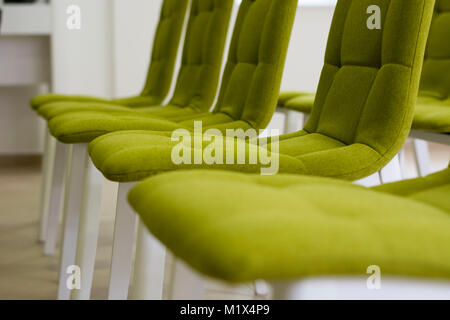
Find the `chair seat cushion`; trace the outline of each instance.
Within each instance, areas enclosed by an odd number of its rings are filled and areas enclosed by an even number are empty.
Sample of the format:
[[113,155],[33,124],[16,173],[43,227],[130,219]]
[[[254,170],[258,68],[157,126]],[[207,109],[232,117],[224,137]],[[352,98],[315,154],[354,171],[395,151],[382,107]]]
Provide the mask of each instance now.
[[88,143],[100,136],[114,131],[131,130],[171,131],[184,127],[176,122],[163,119],[159,119],[145,113],[139,114],[132,112],[127,113],[121,112],[115,114],[111,112],[107,113],[91,112],[73,112],[61,115],[54,118],[47,123],[51,134],[61,142],[69,144],[84,143]]
[[301,95],[302,95],[302,93],[297,91],[281,91],[278,98],[278,106],[280,107],[284,107],[288,101],[292,99]]
[[287,92],[281,92],[278,102],[278,106],[286,108],[286,109],[301,112],[306,114],[310,114],[315,102],[315,93]]
[[44,94],[34,97],[30,102],[30,104],[33,109],[36,110],[45,105],[50,103],[61,102],[87,102],[106,103],[110,103],[110,100],[95,97],[87,96],[70,95],[52,94]]
[[129,194],[129,201],[151,232],[172,252],[191,266],[206,275],[232,282],[246,282],[261,279],[273,280],[298,279],[311,276],[354,275],[367,278],[366,270],[368,266],[379,265],[383,274],[426,277],[450,277],[450,218],[449,213],[417,200],[409,199],[373,191],[341,181],[319,178],[284,175],[270,176],[248,175],[226,172],[204,170],[200,171],[179,171],[152,177],[135,187]]
[[162,102],[160,98],[156,98],[151,96],[136,96],[124,98],[116,99],[106,99],[88,96],[77,96],[54,94],[42,94],[44,95],[39,95],[32,99],[30,103],[33,109],[36,110],[40,109],[44,105],[60,102],[89,103],[107,104],[127,106],[134,107],[151,106],[159,104]]
[[449,169],[433,174],[423,178],[401,181],[396,183],[380,185],[372,189],[405,197],[411,197],[427,203],[444,210],[450,213],[450,167]]
[[[424,96],[420,96],[416,105],[414,122],[413,123],[413,129],[431,132],[444,133],[450,133],[450,100],[441,100],[436,98]],[[282,92],[278,102],[278,106],[291,110],[301,112],[309,115],[314,105],[315,95],[311,93],[289,92]]]
[[83,102],[63,101],[61,102],[55,102],[46,104],[40,107],[37,111],[39,115],[48,121],[60,115],[72,112],[86,112],[84,111],[93,112],[102,112],[123,111],[128,112],[133,110],[126,106],[116,105],[109,103],[87,102]]
[[[246,130],[252,127],[247,122],[234,119],[223,113],[217,113],[203,112],[189,108],[182,108],[174,106],[161,107],[154,112],[150,108],[141,111],[133,110],[124,110],[124,108],[109,109],[108,112],[90,111],[65,113],[53,118],[47,123],[51,134],[61,142],[69,144],[80,143],[88,143],[102,135],[116,131],[137,130],[162,131],[173,131],[179,129],[193,129],[196,121],[201,121],[205,130],[212,126],[220,130],[233,129],[242,129]],[[166,118],[161,116],[165,114]],[[107,105],[104,109],[108,109]]]
[[[118,132],[105,135],[94,140],[90,145],[90,155],[97,168],[110,180],[121,182],[128,182],[140,180],[152,174],[173,170],[205,168],[219,170],[227,170],[251,173],[256,173],[268,168],[275,168],[275,172],[334,177],[349,180],[354,180],[371,174],[378,166],[383,157],[373,149],[363,144],[346,145],[338,141],[320,134],[306,134],[286,139],[282,138],[277,150],[276,145],[259,143],[251,144],[243,140],[230,137],[215,137],[213,142],[222,148],[222,162],[207,163],[202,156],[201,163],[195,162],[193,157],[200,145],[194,145],[194,138],[187,142],[183,138],[183,142],[189,143],[186,148],[191,156],[191,162],[175,165],[172,156],[175,148],[180,145],[180,140],[171,140],[171,130],[161,133],[150,131]],[[246,128],[239,121],[222,124],[215,124],[202,129],[215,128],[226,129],[236,127]],[[262,163],[260,156],[257,162],[252,164],[249,157],[256,154],[269,156],[272,163]],[[202,155],[207,152],[207,147],[214,143],[204,138],[201,143]],[[245,162],[241,165],[237,160],[237,154],[244,155]],[[182,123],[188,130],[192,130],[192,123]],[[234,155],[233,161],[227,161],[227,155]]]
[[57,102],[44,105],[37,110],[38,114],[49,121],[58,116],[61,115],[74,112],[96,112],[113,114],[131,114],[135,113],[139,114],[143,112],[154,117],[161,118],[169,118],[186,117],[186,116],[199,114],[199,111],[189,108],[183,108],[172,105],[152,105],[131,107],[123,104],[124,105],[109,103],[81,102]]
[[431,132],[444,133],[450,133],[450,99],[444,100],[435,99],[435,98],[420,97],[416,106],[415,117],[413,124],[413,129],[418,130]]

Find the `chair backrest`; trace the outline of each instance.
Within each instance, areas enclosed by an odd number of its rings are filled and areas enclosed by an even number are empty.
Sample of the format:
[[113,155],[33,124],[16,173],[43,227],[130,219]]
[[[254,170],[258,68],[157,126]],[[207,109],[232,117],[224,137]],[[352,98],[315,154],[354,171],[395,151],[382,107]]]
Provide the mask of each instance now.
[[172,81],[177,58],[178,50],[180,46],[185,19],[189,5],[189,0],[163,0],[161,9],[160,18],[155,34],[153,44],[151,59],[148,69],[146,81],[140,96],[151,96],[159,99],[160,104],[164,100],[169,93]]
[[348,145],[356,143],[371,147],[388,161],[400,150],[409,133],[412,123],[426,45],[434,7],[434,0],[339,0],[335,12],[329,37],[325,60],[314,108],[310,118],[305,127],[305,131],[312,133],[316,132],[340,141]]
[[450,98],[450,0],[436,0],[435,11],[430,32],[424,65],[420,90],[420,95],[426,95],[441,99],[446,99]]
[[297,6],[297,0],[243,0],[238,15],[230,47],[229,55],[224,73],[219,98],[214,111],[224,113],[236,120],[243,120],[249,123],[255,128],[265,128],[270,121],[276,108],[287,51]]
[[179,71],[177,82],[174,94],[169,104],[184,107],[188,107],[203,111],[208,111],[211,107],[215,99],[221,72],[224,51],[234,0],[192,0],[191,11],[186,34],[181,67]]

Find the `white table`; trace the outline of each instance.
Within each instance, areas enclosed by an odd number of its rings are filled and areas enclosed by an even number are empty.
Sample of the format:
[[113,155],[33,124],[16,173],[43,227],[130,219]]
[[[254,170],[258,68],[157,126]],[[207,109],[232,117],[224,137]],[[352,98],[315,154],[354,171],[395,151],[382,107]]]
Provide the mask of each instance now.
[[49,90],[51,79],[50,39],[51,33],[51,9],[49,4],[5,4],[3,9],[0,44],[0,156],[21,155],[32,155],[40,153],[42,148],[42,124],[35,115],[30,111],[28,101],[34,95]]

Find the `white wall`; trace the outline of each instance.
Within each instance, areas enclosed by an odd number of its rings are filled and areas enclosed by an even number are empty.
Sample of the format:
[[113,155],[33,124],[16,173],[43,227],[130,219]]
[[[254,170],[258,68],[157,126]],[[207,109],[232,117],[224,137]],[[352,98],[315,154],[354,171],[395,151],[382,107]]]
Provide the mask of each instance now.
[[[138,93],[142,87],[145,77],[150,56],[152,40],[160,10],[161,0],[114,0],[115,42],[115,92],[116,96],[124,96]],[[298,10],[288,55],[282,87],[287,89],[315,91],[323,64],[323,60],[329,29],[334,8],[330,6],[313,6],[313,1],[306,4],[302,4]]]
[[[0,36],[0,155],[32,154],[41,153],[43,130],[42,122],[30,109],[28,100],[41,91],[42,83],[52,82],[54,91],[59,93],[96,95],[106,97],[112,96],[113,87],[112,32],[111,0],[52,0],[51,10],[48,6],[36,5],[22,5],[8,6],[5,11],[5,35]],[[69,30],[66,24],[68,16],[66,10],[69,5],[78,5],[81,9],[81,30]],[[50,30],[52,40],[49,42]]]
[[51,78],[50,65],[50,42],[49,38],[50,26],[50,11],[48,6],[14,6],[8,5],[3,8],[3,22],[0,39],[0,156],[7,155],[35,154],[40,152],[42,145],[42,124],[31,110],[29,106],[29,99],[40,92],[43,83],[49,83]]
[[153,38],[156,28],[156,24],[159,18],[160,9],[162,0],[114,0],[113,8],[114,24],[114,65],[115,69],[114,90],[114,95],[120,97],[138,94],[143,87],[150,58]]
[[[110,0],[60,0],[52,1],[53,23],[52,38],[53,90],[59,93],[93,95],[105,97],[110,97],[113,93],[113,71],[112,44],[113,38],[111,32],[113,21],[111,16],[112,12],[112,6]],[[72,5],[78,5],[81,11],[81,28],[73,30],[67,27],[67,20],[69,16],[66,9]]]
[[[162,0],[59,0],[54,2],[53,41],[52,53],[53,63],[53,88],[59,93],[75,93],[117,97],[135,95],[141,91],[147,71],[154,34]],[[290,47],[282,86],[285,90],[290,89],[308,91],[315,91],[323,62],[323,56],[329,27],[333,10],[330,6],[315,7],[313,2],[308,3],[301,1],[302,7],[298,10]],[[0,154],[33,154],[41,151],[40,127],[38,119],[29,109],[28,99],[38,92],[38,87],[32,87],[10,88],[0,83]],[[2,36],[2,52],[9,50],[5,42],[21,43],[27,46],[36,41],[45,47],[38,50],[23,50],[19,52],[26,58],[31,58],[32,65],[25,68],[15,67],[2,74],[2,79],[12,81],[19,76],[36,78],[36,82],[49,81],[50,75],[48,39],[28,39],[22,35],[17,35],[8,39]],[[79,4],[82,10],[82,30],[69,32],[65,26],[67,16],[65,10],[69,4]],[[279,128],[281,119],[277,117],[271,127]],[[2,61],[10,61],[0,54]],[[8,56],[21,56],[9,53]],[[19,25],[21,21],[13,21]]]
[[298,10],[287,58],[285,71],[282,86],[283,90],[315,91],[316,90],[324,60],[324,55],[329,31],[334,10],[332,6],[320,6],[316,7],[310,6],[301,6]]

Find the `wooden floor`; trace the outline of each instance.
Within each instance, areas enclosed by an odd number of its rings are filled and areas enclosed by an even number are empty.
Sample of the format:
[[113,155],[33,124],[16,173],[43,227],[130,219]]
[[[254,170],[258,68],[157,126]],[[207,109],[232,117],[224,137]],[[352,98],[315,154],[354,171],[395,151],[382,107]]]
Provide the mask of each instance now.
[[[42,244],[37,242],[37,229],[40,176],[40,166],[24,163],[18,164],[7,164],[0,166],[0,299],[55,299],[56,295],[59,253],[52,257],[44,257]],[[113,225],[113,216],[102,217],[101,234],[99,243],[93,294],[93,299],[105,299],[107,294]],[[246,285],[236,288],[227,286],[223,284],[210,282],[207,287],[207,297],[211,299],[244,299],[255,298],[252,285]],[[432,146],[433,160],[433,170],[439,170],[448,165],[450,149]],[[411,162],[412,156],[410,148],[407,154],[410,175],[415,176],[414,168]]]
[[[43,256],[43,245],[37,241],[39,193],[40,183],[40,165],[6,165],[0,167],[0,300],[13,299],[51,300],[56,298],[59,257],[59,251],[54,257]],[[113,232],[113,217],[106,216],[102,218],[92,299],[106,299]],[[238,287],[231,287],[221,283],[207,282],[207,299],[254,299],[254,289],[250,284]]]

